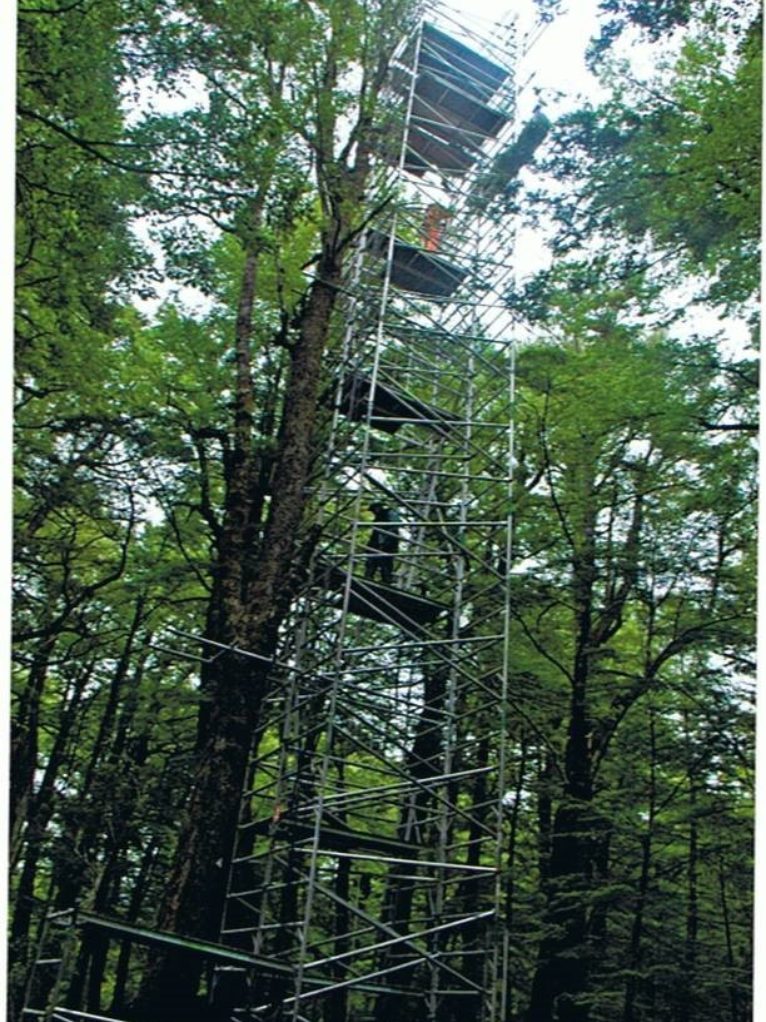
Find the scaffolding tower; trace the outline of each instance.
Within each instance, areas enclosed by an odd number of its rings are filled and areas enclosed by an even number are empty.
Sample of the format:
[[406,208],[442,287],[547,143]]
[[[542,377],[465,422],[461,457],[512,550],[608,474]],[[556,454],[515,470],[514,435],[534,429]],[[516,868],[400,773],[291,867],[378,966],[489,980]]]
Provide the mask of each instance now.
[[[431,1022],[504,1021],[509,951],[503,913],[510,649],[510,574],[512,558],[514,339],[502,298],[513,273],[512,220],[492,215],[512,178],[546,131],[539,115],[519,132],[515,109],[514,40],[507,26],[488,39],[460,25],[440,6],[400,45],[389,79],[391,124],[378,166],[382,184],[395,198],[362,233],[346,276],[342,336],[329,358],[331,382],[322,398],[331,424],[312,484],[312,511],[321,530],[307,579],[283,633],[266,722],[256,737],[235,838],[219,944],[196,942],[80,911],[48,922],[101,928],[111,939],[169,946],[177,941],[207,958],[213,975],[210,1019],[381,1022],[404,1016]],[[61,980],[45,1008],[29,999],[25,1015],[63,1021],[105,1018],[55,1004]],[[67,950],[38,964],[65,967]]]
[[221,940],[290,968],[289,976],[235,967],[218,970],[217,983],[231,985],[226,1000],[244,1006],[234,1016],[264,1018],[279,1007],[287,1018],[386,1022],[405,1013],[422,1020],[502,1019],[508,951],[502,919],[502,872],[511,545],[513,346],[501,297],[510,272],[509,242],[486,212],[493,199],[487,176],[512,132],[514,90],[508,40],[497,46],[426,21],[394,60],[390,88],[401,109],[399,143],[386,152],[397,202],[365,231],[347,281],[346,328],[328,401],[334,411],[325,457],[314,487],[322,537],[281,658],[289,667],[273,699],[271,723],[253,759],[232,866]]

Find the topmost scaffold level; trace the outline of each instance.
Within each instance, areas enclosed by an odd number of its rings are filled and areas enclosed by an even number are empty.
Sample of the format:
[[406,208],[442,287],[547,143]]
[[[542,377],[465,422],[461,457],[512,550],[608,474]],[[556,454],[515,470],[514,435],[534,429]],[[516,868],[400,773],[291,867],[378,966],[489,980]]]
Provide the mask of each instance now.
[[[407,151],[404,169],[419,176],[430,169],[446,175],[464,175],[479,157],[483,142],[499,133],[509,120],[504,113],[487,105],[509,76],[509,72],[427,22],[419,37],[411,42],[392,78],[392,87],[406,98],[412,96],[406,141]],[[413,90],[411,78],[416,77]]]

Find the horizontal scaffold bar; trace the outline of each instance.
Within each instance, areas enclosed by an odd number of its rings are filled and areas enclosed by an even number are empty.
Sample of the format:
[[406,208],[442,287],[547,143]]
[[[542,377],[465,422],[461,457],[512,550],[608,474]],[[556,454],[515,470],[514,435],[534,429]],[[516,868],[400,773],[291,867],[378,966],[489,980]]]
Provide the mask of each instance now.
[[[230,948],[218,943],[180,936],[166,931],[158,930],[127,923],[117,919],[101,916],[91,912],[72,909],[69,915],[69,924],[79,927],[84,926],[94,927],[117,938],[127,939],[140,944],[172,947],[223,961],[235,962],[266,971],[292,976],[292,968],[285,964],[271,959]],[[61,925],[66,925],[64,917],[60,916],[56,921]]]
[[473,914],[416,932],[398,936],[371,945],[367,945],[336,955],[330,956],[307,963],[303,968],[308,969],[354,957],[403,943],[409,940],[418,939],[464,925],[468,923],[495,916],[496,912],[492,909],[481,913]]
[[[365,853],[343,852],[333,849],[324,849],[320,848],[315,851],[318,856],[324,856],[345,858],[410,866],[423,868],[444,869],[452,870],[480,875],[495,875],[498,871],[496,867],[486,867],[445,861],[409,859],[391,856],[377,856]],[[314,849],[306,847],[296,847],[294,851],[312,855]]]
[[[324,843],[336,850],[340,848],[351,848],[368,849],[382,853],[403,852],[417,855],[418,849],[410,842],[355,831],[347,827],[334,826],[323,822],[320,826],[320,836]],[[242,829],[258,835],[267,834],[277,840],[300,841],[312,840],[315,830],[315,824],[283,817],[277,821],[270,819],[256,821],[243,825]],[[235,864],[240,860],[234,859]]]
[[[323,799],[324,805],[330,802],[343,801],[352,798],[378,796],[386,794],[397,794],[407,790],[414,790],[416,786],[414,782],[403,782],[399,784],[379,786],[368,788],[356,789],[327,796]],[[453,772],[419,779],[421,785],[428,785],[491,772],[494,767],[482,767],[468,770]],[[301,812],[307,811],[314,808],[313,803],[301,808]]]

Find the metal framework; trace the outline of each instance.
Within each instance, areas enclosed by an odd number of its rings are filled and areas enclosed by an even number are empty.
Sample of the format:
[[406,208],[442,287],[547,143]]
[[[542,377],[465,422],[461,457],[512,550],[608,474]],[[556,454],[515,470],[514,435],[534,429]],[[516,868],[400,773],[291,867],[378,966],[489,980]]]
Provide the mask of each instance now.
[[[331,357],[331,382],[323,398],[332,413],[325,449],[312,484],[313,507],[321,532],[307,581],[284,632],[267,723],[256,740],[233,851],[220,944],[195,942],[82,913],[49,921],[85,924],[136,944],[180,943],[205,956],[214,972],[211,1018],[340,1022],[383,1022],[406,1015],[419,1020],[497,1022],[503,1018],[509,952],[503,917],[503,875],[512,530],[514,340],[502,298],[513,272],[512,221],[492,215],[520,158],[515,114],[514,41],[508,27],[487,39],[463,28],[440,6],[399,49],[390,78],[391,127],[378,169],[381,187],[394,197],[362,235],[346,279],[343,335]],[[103,1017],[56,1005],[57,991],[46,1008],[29,999],[26,1015],[66,1021]]]

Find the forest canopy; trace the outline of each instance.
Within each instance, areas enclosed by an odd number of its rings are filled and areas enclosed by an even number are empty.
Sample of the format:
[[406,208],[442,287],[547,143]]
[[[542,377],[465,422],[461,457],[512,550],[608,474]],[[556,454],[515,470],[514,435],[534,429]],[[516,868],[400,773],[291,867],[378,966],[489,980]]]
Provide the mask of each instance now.
[[[476,990],[491,1022],[745,1022],[751,1015],[757,455],[761,173],[762,16],[759,5],[718,0],[603,0],[587,59],[601,96],[560,109],[560,96],[514,92],[512,34],[471,65],[472,14],[410,0],[47,0],[18,6],[9,1019],[44,1004],[116,1019],[233,1018],[385,1022],[406,1012],[419,1022],[459,1022]],[[247,994],[227,1007],[213,973],[242,833],[264,896],[258,941],[228,944],[247,954]],[[406,161],[421,92],[434,79],[447,96],[463,61],[477,76],[460,107],[489,117],[486,137],[451,135],[444,111],[418,137],[419,152],[459,161],[447,184]],[[459,276],[463,306],[419,292],[405,302],[392,263],[405,257]],[[290,1000],[314,945],[330,958],[327,994]],[[337,653],[345,634],[366,657],[354,678],[358,718],[347,708],[350,661]],[[390,586],[399,618],[369,616],[369,594]],[[525,231],[546,244],[545,265],[524,263]],[[374,852],[343,854],[350,831],[363,825]],[[391,789],[365,818],[350,795]],[[146,932],[197,941],[205,954],[145,938]],[[327,828],[310,830],[291,800],[300,796]],[[45,921],[77,907],[86,923],[57,929]],[[560,18],[559,3],[536,2],[537,27]],[[460,22],[470,30],[445,63],[441,48]],[[306,692],[294,688],[302,659],[318,663]],[[405,89],[407,59],[433,62]],[[427,849],[439,851],[442,873],[427,874]],[[134,931],[87,926],[87,914]],[[450,654],[441,618],[451,606]],[[405,605],[419,628],[401,631]],[[313,839],[313,874],[300,863]]]

